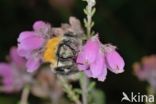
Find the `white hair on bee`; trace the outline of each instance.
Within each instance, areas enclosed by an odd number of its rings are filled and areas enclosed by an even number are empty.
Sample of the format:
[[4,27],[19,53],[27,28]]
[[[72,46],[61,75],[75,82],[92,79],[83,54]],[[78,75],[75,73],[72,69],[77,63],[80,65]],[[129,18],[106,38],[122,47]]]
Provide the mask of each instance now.
[[82,44],[82,40],[75,35],[72,35],[75,33],[70,32],[66,32],[68,33],[65,33],[59,45],[58,46],[56,54],[57,58],[57,63],[56,65],[52,65],[52,67],[56,73],[63,74],[68,74],[72,73],[77,72],[77,66],[75,60],[79,51],[80,51],[80,47]]
[[82,46],[84,35],[83,29],[82,29],[80,21],[76,18],[74,17],[70,17],[69,19],[69,23],[65,23],[60,26],[62,27],[55,28],[54,26],[53,31],[54,36],[59,37],[61,37],[61,39],[58,44],[57,47],[55,55],[56,55],[56,59],[53,61],[57,61],[53,63],[52,63],[51,67],[55,73],[62,74],[69,74],[78,71],[77,65],[76,62],[76,58]]

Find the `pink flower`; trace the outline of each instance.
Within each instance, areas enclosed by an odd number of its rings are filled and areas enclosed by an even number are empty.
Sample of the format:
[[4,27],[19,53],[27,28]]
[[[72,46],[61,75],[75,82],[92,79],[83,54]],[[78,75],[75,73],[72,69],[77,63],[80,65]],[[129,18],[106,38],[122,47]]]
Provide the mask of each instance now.
[[34,32],[29,31],[31,32],[28,31],[24,32],[21,33],[19,38],[18,39],[19,44],[20,42],[19,47],[23,49],[23,50],[32,51],[35,49],[37,49],[41,48],[44,43],[44,38],[39,35],[38,35]]
[[36,21],[33,25],[33,29],[36,31],[42,31],[42,29],[43,29],[48,26],[47,25],[45,22],[41,21]]
[[13,76],[13,72],[11,71],[14,71],[10,69],[12,69],[10,64],[4,63],[0,63],[0,76],[2,77],[2,81],[3,87],[0,88],[0,91],[3,91],[8,93],[12,91],[13,89],[12,85],[13,87],[13,79],[14,81]]
[[18,67],[20,69],[26,69],[25,65],[26,61],[26,60],[19,56],[17,52],[17,48],[16,47],[12,47],[10,51],[10,57],[9,55],[11,64],[17,65],[15,66]]
[[156,55],[150,55],[152,56],[147,56],[143,57],[141,61],[136,63],[133,65],[134,73],[139,79],[143,81],[147,81],[155,90],[156,88],[156,78],[155,80],[156,76]]
[[50,29],[51,31],[51,26],[48,24],[42,21],[38,21],[34,23],[33,27],[34,31],[25,31],[21,33],[20,34],[18,40],[18,51],[19,55],[27,59],[27,63],[26,64],[28,71],[29,72],[33,72],[39,68],[39,67],[42,63],[42,56],[41,54],[44,47],[44,45],[46,41],[49,37],[50,36],[49,33]]
[[2,86],[0,87],[0,91],[7,92],[5,93],[10,93],[14,92],[19,91],[22,89],[26,82],[27,83],[31,82],[31,80],[32,76],[27,73],[26,72],[25,62],[27,62],[24,59],[17,54],[17,49],[16,47],[12,47],[10,51],[9,59],[10,59],[8,63],[0,63],[0,77],[2,77]]
[[97,57],[97,55],[99,52],[98,53],[100,46],[98,38],[98,36],[93,36],[95,37],[91,37],[86,43],[82,49],[82,50],[79,54],[77,59],[77,63],[79,63],[78,68],[79,66],[79,70],[86,70],[89,66],[91,63],[95,62],[95,61]]
[[82,50],[85,62],[89,64],[93,63],[96,59],[97,57],[98,52],[99,54],[100,45],[99,40],[97,35],[92,37],[86,42],[86,43],[83,48]]
[[97,55],[96,61],[90,65],[90,68],[92,75],[93,78],[98,78],[99,81],[104,81],[106,79],[107,71],[107,67],[105,63],[104,55],[100,50],[99,53]]
[[83,47],[81,51],[78,55],[77,59],[78,67],[80,71],[84,71],[88,77],[98,78],[99,80],[104,81],[106,76],[107,70],[106,72],[106,67],[104,58],[104,54],[101,52],[100,47],[100,42],[98,38],[98,35],[91,37],[86,43]]
[[125,64],[123,58],[119,55],[115,49],[115,47],[109,44],[105,45],[103,45],[100,41],[98,37],[98,35],[94,35],[96,36],[91,37],[82,48],[82,49],[79,53],[77,57],[76,63],[77,61],[78,68],[80,71],[84,71],[85,74],[89,77],[96,78],[100,81],[104,81],[106,78],[107,72],[107,68],[111,71],[117,74],[120,73],[121,73],[125,70],[123,69]]
[[124,69],[123,69],[125,65],[124,60],[123,59],[115,49],[116,49],[116,47],[109,44],[107,44],[103,46],[105,52],[105,56],[108,69],[113,72],[117,74],[120,73],[124,72]]

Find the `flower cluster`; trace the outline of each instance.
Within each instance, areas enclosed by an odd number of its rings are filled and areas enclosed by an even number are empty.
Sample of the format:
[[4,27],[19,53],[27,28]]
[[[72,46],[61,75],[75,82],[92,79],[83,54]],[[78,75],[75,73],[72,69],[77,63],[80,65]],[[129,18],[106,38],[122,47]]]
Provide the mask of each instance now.
[[11,48],[9,58],[9,62],[7,63],[1,62],[0,65],[0,75],[2,78],[2,86],[0,88],[1,91],[10,93],[13,92],[20,91],[23,87],[25,84],[26,83],[30,83],[32,80],[32,75],[26,72],[25,61],[24,59],[20,57],[17,53],[17,49],[18,48],[15,47]]
[[[91,77],[96,78],[100,81],[104,81],[106,77],[107,73],[107,68],[111,71],[117,74],[121,73],[125,70],[123,69],[125,64],[123,59],[116,50],[116,47],[111,45],[112,44],[102,44],[99,39],[98,35],[93,36],[88,39],[87,38],[86,44],[84,41],[84,47],[82,43],[84,37],[80,22],[76,18],[72,17],[68,20],[70,24],[64,24],[60,27],[51,27],[49,24],[42,21],[38,21],[34,23],[33,27],[34,31],[30,31],[22,32],[19,37],[18,40],[18,49],[19,55],[25,58],[26,58],[27,62],[26,64],[28,72],[34,72],[43,63],[50,63],[55,66],[58,65],[58,59],[59,61],[57,54],[58,48],[62,41],[70,48],[74,51],[76,55],[74,58],[75,62],[77,65],[79,71],[84,71],[88,77]],[[65,52],[61,52],[64,57],[67,53],[68,54],[72,52],[66,52],[68,51],[67,47],[63,47],[63,48]],[[66,34],[71,35],[67,33],[72,33],[72,36],[70,37],[69,36],[65,37]],[[71,37],[78,37],[76,38],[71,38]]]
[[70,17],[69,22],[69,24],[62,24],[62,26],[60,27],[54,27],[52,28],[49,23],[46,23],[42,21],[38,21],[33,24],[33,31],[25,31],[21,33],[20,34],[18,40],[18,52],[20,56],[25,58],[27,60],[26,65],[28,73],[29,72],[33,72],[37,70],[40,66],[43,63],[47,63],[45,62],[52,63],[57,63],[56,60],[57,60],[56,55],[56,51],[59,44],[63,38],[64,34],[69,33],[67,32],[72,32],[75,34],[73,35],[78,34],[81,36],[81,34],[83,34],[82,28],[81,28],[79,20],[78,20],[74,17]]
[[155,80],[156,76],[156,55],[152,55],[150,56],[146,56],[142,58],[141,62],[138,62],[133,65],[134,73],[140,80],[143,80],[148,81],[149,84],[155,89],[156,89],[156,78]]
[[[0,76],[2,79],[2,84],[0,87],[0,91],[7,93],[19,92],[20,91],[24,88],[25,85],[29,85],[30,87],[30,89],[33,95],[40,97],[49,98],[53,100],[53,102],[58,102],[60,97],[62,96],[63,92],[63,91],[60,84],[58,83],[56,78],[54,74],[50,72],[50,71],[49,67],[45,66],[41,67],[37,73],[32,74],[27,72],[25,64],[26,64],[26,60],[19,56],[17,52],[17,48],[16,47],[12,47],[10,51],[10,55],[8,56],[9,60],[9,62],[7,63],[1,62],[0,65]],[[49,93],[50,92],[52,93]]]
[[26,65],[28,72],[32,72],[39,68],[39,66],[40,66],[42,62],[42,58],[41,54],[44,48],[44,45],[47,40],[48,39],[50,38],[52,34],[50,34],[51,28],[51,26],[49,24],[42,21],[38,21],[34,23],[33,26],[34,31],[25,31],[21,33],[20,34],[18,40],[18,52],[20,56],[26,58],[27,62],[26,61]]
[[[1,91],[8,92],[20,91],[23,88],[23,92],[21,98],[21,104],[27,104],[28,97],[30,90],[35,96],[42,97],[48,97],[51,101],[51,103],[58,104],[61,100],[63,93],[63,89],[65,93],[66,92],[70,99],[72,101],[76,104],[81,104],[81,101],[79,101],[79,94],[82,98],[83,104],[87,104],[89,90],[92,90],[94,86],[93,83],[89,83],[86,76],[97,79],[100,81],[105,81],[107,74],[107,69],[116,74],[124,72],[125,63],[123,59],[120,55],[116,50],[116,47],[110,44],[102,44],[99,39],[98,35],[95,35],[92,29],[94,25],[92,18],[96,10],[95,6],[96,2],[95,0],[83,0],[87,2],[87,6],[84,10],[86,17],[84,20],[84,27],[86,27],[86,32],[83,31],[80,21],[74,17],[69,17],[69,23],[65,23],[58,27],[52,27],[49,23],[42,21],[36,21],[33,25],[31,31],[24,31],[19,34],[17,41],[18,43],[17,48],[15,47],[11,49],[8,63],[0,63],[0,77],[2,77],[2,85],[0,88]],[[78,75],[78,79],[83,90],[75,89],[70,85],[69,86],[70,81],[77,78],[77,73]],[[61,74],[56,77],[54,73],[50,73],[52,71],[56,73]],[[84,75],[77,72],[81,71],[85,73]],[[65,77],[60,75],[67,75]],[[56,0],[52,0],[54,1],[61,2]],[[68,1],[72,3],[71,0]],[[62,84],[62,86],[59,85]]]
[[100,81],[104,81],[106,77],[107,73],[107,68],[111,71],[117,74],[120,73],[121,73],[125,70],[123,70],[125,64],[123,58],[117,53],[116,48],[116,47],[109,44],[105,44],[105,45],[100,42],[98,35],[95,35],[90,38],[82,48],[82,49],[79,53],[78,57],[77,58],[77,63],[80,71],[84,71],[88,77],[91,77],[96,78]]

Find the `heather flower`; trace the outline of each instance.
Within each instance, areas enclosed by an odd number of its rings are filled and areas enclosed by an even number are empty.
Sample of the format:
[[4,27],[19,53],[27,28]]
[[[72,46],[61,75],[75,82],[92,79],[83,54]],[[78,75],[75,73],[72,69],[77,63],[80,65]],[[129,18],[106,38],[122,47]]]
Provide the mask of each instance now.
[[125,64],[123,59],[115,49],[115,46],[109,45],[111,44],[104,45],[101,43],[98,37],[98,35],[94,35],[96,36],[93,36],[89,39],[88,39],[86,43],[82,48],[83,49],[79,52],[76,62],[77,60],[78,67],[80,71],[84,71],[85,74],[89,77],[97,78],[100,81],[104,81],[106,77],[107,73],[107,68],[111,71],[117,74],[120,73],[121,73],[125,70],[123,70]]
[[12,47],[10,50],[9,56],[10,60],[9,60],[11,64],[16,66],[17,67],[19,68],[17,69],[25,69],[26,67],[25,66],[26,60],[19,56],[17,52],[17,48],[16,47]]
[[[88,65],[93,63],[93,61],[94,63],[97,57],[98,52],[99,54],[100,44],[97,36],[93,36],[95,37],[91,37],[86,43],[79,54],[79,57],[77,58],[77,62],[81,64],[81,63],[84,64]],[[80,70],[87,70],[82,68],[83,69],[81,69],[80,67]]]
[[80,71],[84,71],[88,77],[98,78],[100,80],[104,81],[104,80],[106,76],[107,70],[106,72],[106,67],[104,58],[104,54],[102,52],[100,48],[100,44],[101,45],[97,35],[96,35],[92,37],[86,42],[86,43],[83,47],[79,54],[78,55],[77,59],[78,67]]
[[11,69],[12,69],[10,65],[11,64],[4,63],[0,63],[0,75],[2,79],[1,81],[3,82],[0,82],[4,85],[0,87],[0,91],[8,92],[8,93],[12,91],[13,90],[14,90],[12,86],[13,86],[13,73]]
[[152,55],[150,56],[146,56],[142,58],[141,62],[138,62],[133,65],[134,73],[139,79],[143,81],[147,81],[155,90],[156,88],[156,78],[155,80],[156,76],[156,55]]
[[116,74],[124,72],[124,68],[125,64],[123,59],[116,50],[116,47],[109,44],[105,44],[107,45],[103,45],[103,47],[105,55],[106,62],[108,69],[114,73],[116,73]]
[[92,75],[93,78],[98,78],[99,81],[104,81],[106,79],[107,71],[107,67],[105,63],[104,54],[104,52],[103,54],[100,50],[99,53],[97,55],[96,61],[90,65],[90,68]]
[[42,62],[42,53],[46,40],[50,38],[52,34],[50,34],[51,28],[51,26],[49,24],[42,21],[38,21],[34,23],[33,26],[34,31],[25,31],[21,33],[20,34],[18,40],[18,51],[19,55],[25,58],[26,58],[27,62],[26,61],[27,71],[29,72],[33,72],[38,69]]
[[2,86],[0,88],[1,91],[9,93],[19,91],[22,89],[25,84],[31,82],[31,78],[32,78],[30,74],[26,73],[25,60],[18,55],[17,53],[17,49],[16,47],[12,47],[10,51],[10,54],[8,58],[9,58],[9,62],[7,63],[0,63],[0,75],[2,78]]
[[[63,93],[63,91],[60,85],[57,81],[55,76],[51,71],[46,65],[42,67],[41,68],[37,73],[31,74],[26,71],[26,60],[21,57],[17,54],[17,49],[16,47],[12,47],[10,51],[10,55],[8,57],[9,60],[8,63],[0,63],[0,76],[2,79],[2,84],[0,87],[0,91],[7,93],[19,92],[19,91],[23,89],[25,85],[30,85],[31,91],[35,96],[41,97],[48,98],[52,99],[53,102],[59,102],[59,100],[61,97]],[[35,74],[35,76],[33,75]]]

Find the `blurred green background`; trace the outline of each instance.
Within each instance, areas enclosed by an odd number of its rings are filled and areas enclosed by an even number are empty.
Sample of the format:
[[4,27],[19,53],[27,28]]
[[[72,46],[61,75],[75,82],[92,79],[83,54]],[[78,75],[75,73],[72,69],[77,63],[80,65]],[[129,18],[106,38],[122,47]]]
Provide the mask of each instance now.
[[[97,0],[97,6],[96,4],[97,11],[94,17],[95,23],[94,30],[99,33],[101,41],[104,43],[111,43],[117,46],[119,50],[118,50],[124,58],[126,63],[125,73],[117,75],[109,73],[107,79],[104,83],[98,81],[97,87],[101,89],[105,92],[107,104],[121,104],[122,93],[123,91],[127,93],[134,92],[140,92],[144,94],[146,93],[146,89],[147,83],[139,81],[133,74],[132,69],[132,65],[134,62],[139,60],[142,56],[151,54],[155,54],[156,50],[156,0]],[[82,22],[85,15],[84,15],[83,10],[81,10],[85,7],[85,3],[80,0],[0,0],[0,61],[3,61],[8,53],[10,47],[17,44],[17,38],[20,32],[26,30],[32,30],[32,24],[37,20],[42,20],[50,22],[54,26],[59,26],[63,22],[68,22],[68,17],[72,15],[78,17]],[[15,104],[20,97],[19,93],[15,95],[10,95],[0,94],[0,104]],[[35,104],[32,102],[38,102],[39,99],[31,97],[31,104]]]

